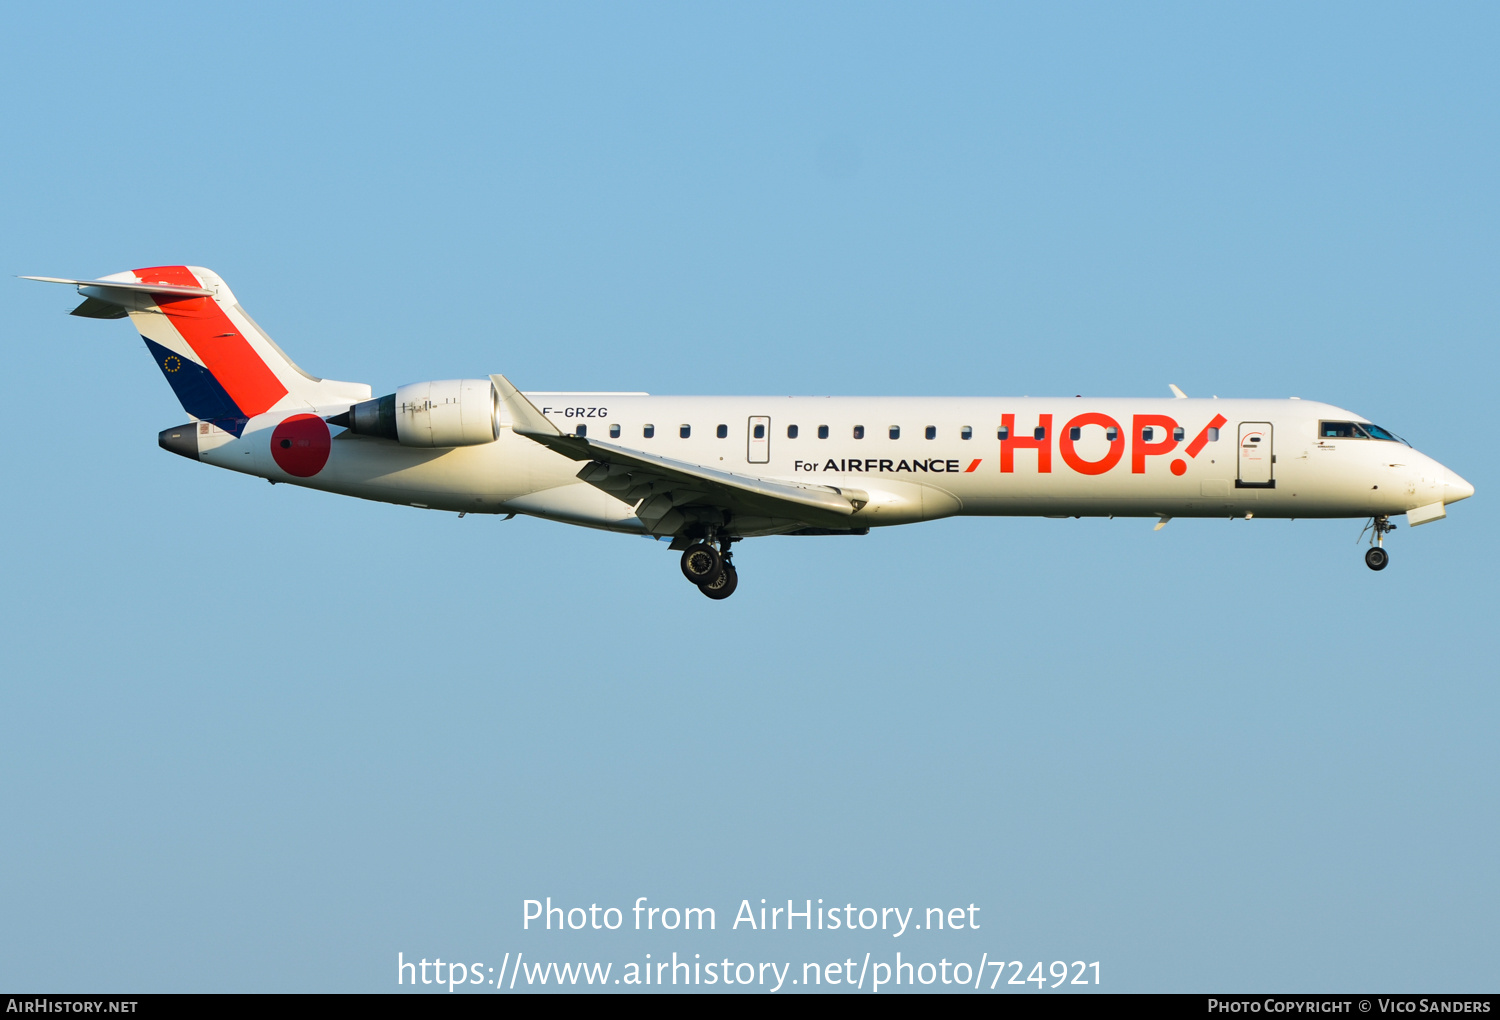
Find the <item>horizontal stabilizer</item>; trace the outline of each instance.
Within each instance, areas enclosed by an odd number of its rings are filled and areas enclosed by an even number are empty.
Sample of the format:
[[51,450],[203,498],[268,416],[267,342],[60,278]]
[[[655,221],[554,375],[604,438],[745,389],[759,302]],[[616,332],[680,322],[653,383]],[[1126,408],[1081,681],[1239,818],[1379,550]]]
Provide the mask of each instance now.
[[57,278],[38,276],[22,276],[21,278],[35,281],[74,285],[79,287],[102,288],[152,294],[164,294],[186,296],[214,296],[214,291],[206,288],[187,286],[104,279],[98,280],[82,280],[67,278]]

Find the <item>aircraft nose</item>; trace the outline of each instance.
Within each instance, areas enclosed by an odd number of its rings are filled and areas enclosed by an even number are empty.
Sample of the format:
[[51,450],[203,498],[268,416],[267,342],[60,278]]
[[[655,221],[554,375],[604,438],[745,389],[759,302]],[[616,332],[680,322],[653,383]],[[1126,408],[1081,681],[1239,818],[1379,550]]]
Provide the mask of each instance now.
[[1468,498],[1474,494],[1474,487],[1460,476],[1450,470],[1445,470],[1445,478],[1443,500],[1444,504],[1453,503]]

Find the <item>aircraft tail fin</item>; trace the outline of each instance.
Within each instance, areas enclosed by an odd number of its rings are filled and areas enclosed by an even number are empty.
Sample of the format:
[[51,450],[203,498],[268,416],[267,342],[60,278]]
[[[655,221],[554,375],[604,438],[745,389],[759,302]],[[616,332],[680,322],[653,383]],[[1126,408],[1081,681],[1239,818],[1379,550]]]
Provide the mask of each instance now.
[[373,395],[369,385],[321,379],[304,372],[246,313],[222,279],[203,267],[161,266],[124,272],[92,281],[34,276],[26,279],[75,285],[85,299],[71,314],[92,318],[130,318],[188,414],[239,435],[250,417],[274,410],[304,409],[333,414]]

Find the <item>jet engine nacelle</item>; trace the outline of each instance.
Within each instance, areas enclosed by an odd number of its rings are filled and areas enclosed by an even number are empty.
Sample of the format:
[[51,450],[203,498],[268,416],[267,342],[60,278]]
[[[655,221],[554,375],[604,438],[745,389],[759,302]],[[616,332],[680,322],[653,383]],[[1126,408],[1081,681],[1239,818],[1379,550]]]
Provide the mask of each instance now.
[[392,439],[406,446],[438,448],[477,445],[495,441],[500,433],[499,396],[490,380],[461,379],[424,382],[404,385],[393,394],[355,404],[347,412],[328,419],[330,424],[346,427],[357,435]]

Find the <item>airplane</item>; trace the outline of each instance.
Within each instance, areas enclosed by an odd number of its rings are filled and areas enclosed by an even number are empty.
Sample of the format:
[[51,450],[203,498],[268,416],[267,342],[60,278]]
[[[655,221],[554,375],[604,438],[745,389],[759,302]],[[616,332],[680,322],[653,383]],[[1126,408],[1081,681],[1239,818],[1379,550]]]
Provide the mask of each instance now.
[[158,434],[161,448],[189,459],[283,483],[418,508],[468,514],[522,515],[670,541],[684,576],[712,600],[728,598],[738,587],[732,545],[752,536],[866,536],[871,529],[956,516],[1155,517],[1157,531],[1174,518],[1369,518],[1368,568],[1385,569],[1390,517],[1405,514],[1410,527],[1444,518],[1446,505],[1473,495],[1470,483],[1389,431],[1346,409],[1303,399],[1190,399],[1174,384],[1171,398],[1006,398],[655,396],[640,392],[522,392],[504,376],[411,383],[377,398],[369,385],[320,379],[300,369],[252,319],[220,277],[201,266],[157,266],[91,279],[23,277],[74,286],[84,299],[70,314],[94,319],[130,318],[191,421]]

